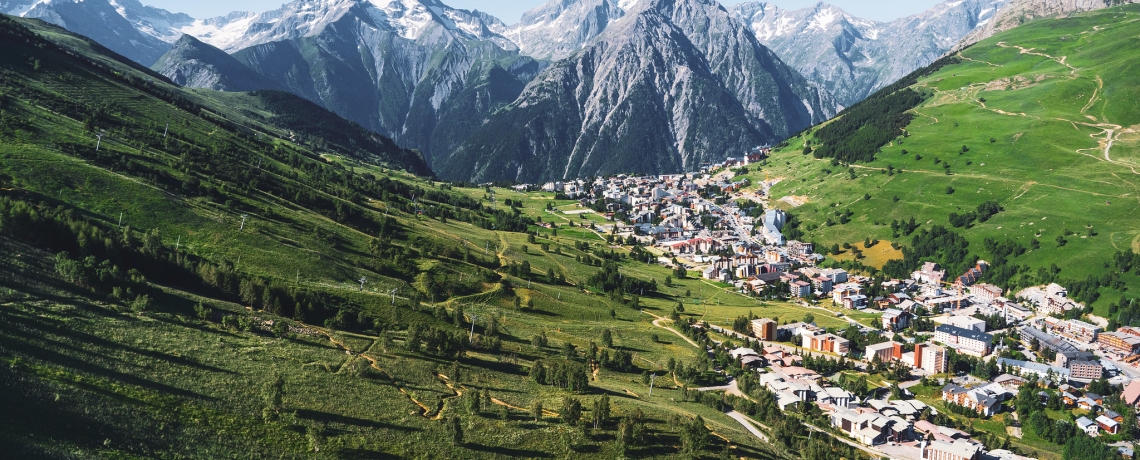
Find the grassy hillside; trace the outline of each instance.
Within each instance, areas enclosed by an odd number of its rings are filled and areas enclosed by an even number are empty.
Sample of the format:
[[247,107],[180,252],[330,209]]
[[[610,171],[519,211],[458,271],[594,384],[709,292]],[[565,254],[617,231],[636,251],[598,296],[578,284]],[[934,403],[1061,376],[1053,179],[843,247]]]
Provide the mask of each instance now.
[[[0,400],[8,409],[0,417],[0,443],[19,458],[649,458],[792,458],[808,447],[806,433],[776,412],[770,395],[752,392],[755,403],[716,393],[684,390],[720,381],[712,366],[732,367],[725,353],[710,357],[690,340],[708,343],[708,334],[662,318],[683,302],[684,318],[726,325],[747,312],[796,321],[810,312],[794,305],[761,303],[690,278],[663,285],[669,270],[635,261],[629,248],[610,248],[578,218],[544,212],[548,197],[497,190],[495,203],[483,199],[488,190],[454,188],[398,171],[398,156],[368,155],[371,143],[318,117],[299,117],[296,103],[279,95],[188,92],[165,83],[82,39],[34,21],[0,18],[0,202]],[[782,428],[779,445],[762,442],[721,411],[730,407]],[[811,452],[855,459],[852,448],[815,437]],[[663,373],[672,361],[688,369],[676,378],[657,378],[651,394],[645,371]],[[812,309],[821,324],[842,326],[844,321]],[[559,233],[534,225],[538,219],[558,222]],[[538,420],[529,412],[540,401],[546,409]],[[541,366],[549,378],[531,374]]]
[[[1061,279],[1071,285],[1095,275],[1100,295],[1083,295],[1086,301],[1096,297],[1097,314],[1106,315],[1108,303],[1117,302],[1125,288],[1140,289],[1140,277],[1130,273],[1114,278],[1113,255],[1119,251],[1140,251],[1140,97],[1140,76],[1134,71],[1140,26],[1140,7],[1132,5],[1058,19],[1031,23],[988,39],[845,112],[842,117],[795,137],[775,153],[763,170],[781,181],[771,190],[772,205],[791,210],[810,239],[828,246],[877,239],[915,249],[913,235],[891,229],[894,221],[905,223],[914,218],[919,227],[914,236],[940,225],[966,237],[971,258],[950,262],[951,270],[962,270],[975,258],[1004,261],[1005,273],[993,273],[994,280],[1010,288]],[[950,214],[967,215],[989,200],[1005,210],[988,219],[950,218]],[[885,265],[899,274],[923,257],[916,256],[906,264]],[[908,106],[904,94],[919,95],[917,107]],[[756,183],[765,179],[764,172],[751,172]],[[862,260],[881,269],[885,261]],[[850,210],[849,223],[839,223]]]

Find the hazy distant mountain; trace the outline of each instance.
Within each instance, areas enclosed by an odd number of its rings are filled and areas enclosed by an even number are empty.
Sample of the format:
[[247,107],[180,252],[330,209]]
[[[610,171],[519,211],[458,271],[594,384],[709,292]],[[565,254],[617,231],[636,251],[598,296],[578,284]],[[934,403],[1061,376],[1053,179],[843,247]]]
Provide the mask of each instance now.
[[857,18],[836,7],[823,3],[797,10],[783,10],[770,3],[753,2],[736,5],[731,11],[751,27],[760,41],[772,49],[782,60],[798,70],[808,79],[818,83],[833,94],[842,104],[849,106],[915,70],[929,64],[949,50],[965,35],[987,24],[1006,0],[955,0],[939,4],[922,13],[886,23]]
[[136,0],[0,0],[0,13],[41,19],[92,39],[112,50],[143,65],[150,66],[170,48],[170,44],[177,40],[181,34],[172,31],[176,28],[189,25],[195,20],[189,16],[142,5]]

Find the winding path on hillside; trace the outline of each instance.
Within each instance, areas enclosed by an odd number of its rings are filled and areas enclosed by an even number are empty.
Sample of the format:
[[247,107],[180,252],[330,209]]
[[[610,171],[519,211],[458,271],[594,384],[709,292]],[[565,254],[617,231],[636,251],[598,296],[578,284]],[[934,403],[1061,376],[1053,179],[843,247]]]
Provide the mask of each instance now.
[[1019,50],[1021,54],[1025,54],[1039,56],[1053,60],[1062,65],[1071,69],[1071,75],[1075,73],[1078,69],[1065,62],[1067,60],[1067,56],[1056,57],[1042,53],[1032,52],[1037,48],[1026,48],[1015,45],[1009,45],[1004,42],[998,42],[997,46],[1005,48],[1015,48]]

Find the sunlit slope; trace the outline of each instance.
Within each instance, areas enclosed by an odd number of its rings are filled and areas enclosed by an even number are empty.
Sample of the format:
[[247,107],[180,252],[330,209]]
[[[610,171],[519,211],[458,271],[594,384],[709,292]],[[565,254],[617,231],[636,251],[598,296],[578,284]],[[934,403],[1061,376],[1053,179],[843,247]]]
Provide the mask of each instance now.
[[[825,244],[862,241],[868,237],[908,244],[911,238],[893,233],[890,222],[914,219],[926,229],[936,224],[951,227],[948,214],[972,212],[983,202],[994,200],[1006,210],[991,219],[955,229],[972,242],[971,253],[986,260],[985,238],[1015,241],[1030,251],[1014,260],[1030,274],[1056,263],[1062,278],[1080,279],[1109,272],[1114,252],[1140,249],[1140,75],[1136,70],[1140,45],[1140,7],[1130,5],[1059,19],[1031,23],[992,37],[960,53],[958,61],[918,78],[912,89],[926,93],[926,100],[911,111],[915,118],[869,162],[842,165],[804,153],[805,137],[792,138],[764,169],[782,181],[771,190],[774,205],[791,209],[789,197],[806,197],[809,203],[792,211],[804,224],[810,238]],[[851,222],[840,226],[835,211],[852,210]],[[1118,300],[1119,294],[1105,288],[1102,299]],[[1140,286],[1134,276],[1123,279],[1128,286]],[[1017,283],[1038,281],[1023,274]],[[1040,249],[1032,249],[1032,239],[1039,241]],[[805,138],[815,142],[813,129]],[[838,225],[825,226],[829,218]],[[1058,236],[1067,242],[1059,247]]]

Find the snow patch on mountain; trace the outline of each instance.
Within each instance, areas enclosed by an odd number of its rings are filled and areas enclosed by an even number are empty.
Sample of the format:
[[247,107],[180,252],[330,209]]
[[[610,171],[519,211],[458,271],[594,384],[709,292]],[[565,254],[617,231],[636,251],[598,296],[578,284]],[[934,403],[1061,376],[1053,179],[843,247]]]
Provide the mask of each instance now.
[[916,69],[931,63],[964,36],[987,23],[993,15],[1008,0],[952,0],[937,5],[921,13],[889,22],[878,22],[855,17],[834,6],[822,3],[796,10],[783,10],[769,3],[757,2],[741,3],[732,8],[733,15],[747,24],[762,43],[771,48],[786,62],[833,93],[845,105],[849,106]]

